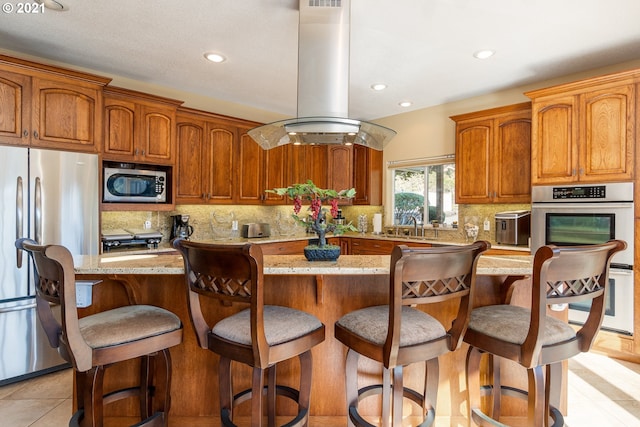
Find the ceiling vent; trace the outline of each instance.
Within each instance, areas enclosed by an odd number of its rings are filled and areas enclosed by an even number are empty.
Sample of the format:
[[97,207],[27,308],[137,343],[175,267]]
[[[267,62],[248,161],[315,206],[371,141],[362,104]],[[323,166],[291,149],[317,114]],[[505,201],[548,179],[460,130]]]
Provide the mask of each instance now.
[[377,150],[382,150],[384,145],[397,133],[388,128],[360,120],[348,118],[349,88],[349,70],[350,0],[300,0],[298,63],[297,117],[272,123],[252,129],[248,133],[264,150],[291,143],[300,144],[361,144]]

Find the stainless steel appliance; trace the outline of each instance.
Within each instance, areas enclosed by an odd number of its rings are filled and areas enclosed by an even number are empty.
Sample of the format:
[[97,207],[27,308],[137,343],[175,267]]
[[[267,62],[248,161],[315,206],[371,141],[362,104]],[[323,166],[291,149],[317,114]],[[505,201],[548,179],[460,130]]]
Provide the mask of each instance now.
[[495,218],[496,241],[498,244],[517,245],[529,245],[531,215],[530,211],[520,210],[518,211],[507,211],[496,213]]
[[168,180],[168,171],[161,167],[155,167],[147,165],[139,165],[128,163],[103,162],[103,202],[114,203],[167,203],[168,198],[167,194],[170,187]]
[[245,238],[255,238],[270,237],[270,224],[266,223],[250,223],[248,224],[243,224],[242,229],[241,236]]
[[35,308],[34,272],[26,255],[17,251],[14,245],[16,238],[29,237],[43,244],[53,243],[65,245],[74,254],[97,254],[99,245],[98,210],[99,197],[98,170],[98,156],[94,155],[17,147],[0,146],[0,188],[2,192],[2,221],[0,236],[1,254],[0,261],[0,385],[67,366],[56,350],[51,348],[37,318]]
[[[633,334],[634,302],[634,276],[633,269],[634,247],[634,216],[633,183],[608,183],[576,186],[537,186],[532,188],[532,223],[531,246],[532,253],[544,244],[573,245],[599,243],[615,238],[627,241],[627,249],[615,255],[610,268],[610,283],[606,300],[607,308],[602,328],[626,334]],[[572,304],[569,308],[569,321],[581,325],[586,319],[586,307]]]
[[163,235],[159,231],[151,230],[113,230],[101,233],[101,237],[103,252],[109,252],[115,249],[134,249],[157,248],[162,239]]

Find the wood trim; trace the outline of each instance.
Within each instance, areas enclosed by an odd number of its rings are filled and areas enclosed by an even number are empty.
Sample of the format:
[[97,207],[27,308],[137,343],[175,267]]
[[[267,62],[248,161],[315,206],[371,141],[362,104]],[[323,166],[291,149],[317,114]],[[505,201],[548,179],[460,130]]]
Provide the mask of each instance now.
[[67,79],[71,78],[83,81],[89,83],[96,84],[104,86],[110,83],[112,79],[101,76],[50,65],[47,65],[9,56],[5,55],[0,55],[0,65],[6,65],[17,68],[16,72],[25,71],[32,73],[38,72],[56,76]]

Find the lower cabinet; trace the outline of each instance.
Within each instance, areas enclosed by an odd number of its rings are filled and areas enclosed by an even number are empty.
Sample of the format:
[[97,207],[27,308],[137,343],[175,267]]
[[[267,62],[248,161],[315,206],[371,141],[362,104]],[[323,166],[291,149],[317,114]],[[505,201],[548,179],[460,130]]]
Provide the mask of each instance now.
[[299,255],[303,254],[303,250],[309,243],[309,241],[305,239],[306,240],[298,240],[277,242],[267,243],[260,244],[260,248],[262,249],[263,255]]
[[390,255],[396,245],[405,245],[411,247],[431,247],[432,245],[428,243],[422,243],[404,240],[387,240],[377,239],[355,238],[349,238],[350,242],[350,255]]

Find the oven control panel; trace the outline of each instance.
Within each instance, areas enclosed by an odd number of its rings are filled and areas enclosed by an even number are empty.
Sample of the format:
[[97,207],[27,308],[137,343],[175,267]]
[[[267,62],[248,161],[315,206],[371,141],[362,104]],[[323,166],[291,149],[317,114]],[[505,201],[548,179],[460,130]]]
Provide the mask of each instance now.
[[591,186],[569,187],[553,187],[553,191],[552,196],[554,200],[559,199],[604,199],[606,196],[606,186],[601,185],[599,186]]

